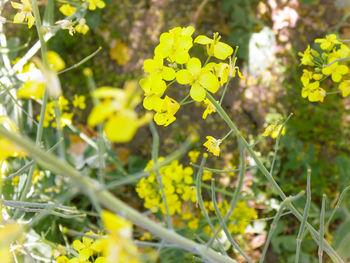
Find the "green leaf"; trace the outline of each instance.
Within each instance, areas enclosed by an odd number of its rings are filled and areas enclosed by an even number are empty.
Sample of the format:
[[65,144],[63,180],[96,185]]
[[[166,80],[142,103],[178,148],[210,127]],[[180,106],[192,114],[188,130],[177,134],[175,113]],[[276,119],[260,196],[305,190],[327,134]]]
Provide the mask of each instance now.
[[337,229],[335,232],[333,240],[333,245],[337,252],[343,259],[343,260],[347,262],[350,258],[350,252],[349,248],[350,240],[350,230],[349,232],[350,226],[350,220],[349,218],[341,224]]

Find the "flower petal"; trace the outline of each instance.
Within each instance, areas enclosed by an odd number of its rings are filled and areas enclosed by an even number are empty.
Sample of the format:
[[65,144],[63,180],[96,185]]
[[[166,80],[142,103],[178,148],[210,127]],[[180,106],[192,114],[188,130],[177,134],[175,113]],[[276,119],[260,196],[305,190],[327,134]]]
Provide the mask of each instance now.
[[169,67],[163,67],[162,76],[163,79],[167,81],[171,81],[175,78],[176,74],[174,69]]
[[194,57],[190,59],[187,64],[187,69],[191,74],[193,76],[199,74],[201,70],[201,62],[198,58]]
[[104,128],[107,138],[113,142],[121,142],[119,143],[129,142],[133,137],[137,130],[138,126],[138,122],[137,117],[135,112],[129,112],[129,110],[126,114],[122,112],[114,116],[108,120]]
[[196,43],[204,45],[210,44],[214,41],[212,39],[208,38],[209,37],[203,35],[199,35],[194,41],[194,43]]
[[25,18],[25,14],[21,12],[18,13],[17,12],[14,18],[14,23],[21,23],[23,22]]
[[205,90],[202,86],[198,84],[193,84],[190,90],[190,95],[193,100],[200,102],[204,100],[206,96],[206,94]]
[[181,69],[183,70],[179,70],[176,74],[176,79],[179,84],[185,85],[190,83],[193,79],[193,78],[189,71],[185,69]]
[[214,56],[219,59],[224,60],[233,53],[233,48],[226,44],[221,42],[218,42],[214,47]]
[[206,73],[202,74],[201,74],[199,79],[199,83],[205,88],[212,93],[216,93],[220,86],[220,84],[216,76],[209,72]]

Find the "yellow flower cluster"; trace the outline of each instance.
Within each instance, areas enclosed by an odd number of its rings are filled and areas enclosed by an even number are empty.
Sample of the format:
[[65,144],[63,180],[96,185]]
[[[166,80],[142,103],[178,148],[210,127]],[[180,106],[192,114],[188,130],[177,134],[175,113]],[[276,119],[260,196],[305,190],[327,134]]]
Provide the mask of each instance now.
[[[160,35],[160,42],[154,51],[154,57],[144,61],[144,69],[146,76],[140,80],[140,85],[144,92],[145,97],[143,101],[143,105],[146,110],[155,110],[154,120],[157,124],[167,126],[177,119],[174,116],[181,106],[176,100],[166,95],[162,98],[169,86],[176,81],[178,84],[190,86],[189,95],[194,101],[200,102],[204,101],[208,108],[203,114],[203,118],[215,111],[213,107],[209,102],[205,100],[207,91],[214,93],[218,92],[219,87],[227,82],[228,78],[236,76],[236,70],[239,76],[243,78],[239,71],[238,67],[230,60],[230,64],[221,62],[217,63],[212,62],[208,63],[211,57],[221,60],[225,60],[233,54],[233,49],[228,45],[220,41],[220,37],[218,33],[214,33],[213,40],[200,34],[193,42],[192,35],[195,29],[191,26],[182,28],[178,27],[174,28]],[[203,66],[201,61],[195,57],[190,57],[189,52],[193,45],[195,43],[206,46],[208,57],[207,61]]]
[[127,262],[132,263],[139,263],[139,257],[137,248],[132,241],[132,224],[128,221],[108,211],[103,211],[101,216],[102,218],[103,224],[107,232],[105,236],[99,236],[91,231],[86,233],[82,240],[75,240],[73,243],[73,249],[77,252],[78,256],[69,259],[66,255],[59,256],[56,260],[57,263],[84,263],[88,262],[95,263],[123,263]]
[[[72,18],[67,18],[72,16],[76,13],[77,9],[77,8],[72,6],[69,4],[63,4],[59,9],[60,12],[67,17],[66,19],[57,21],[56,24],[57,24],[61,25],[61,28],[64,29],[69,30],[69,34],[72,35],[76,32],[80,33],[84,35],[89,31],[89,27],[86,23],[86,22],[85,18],[81,17],[77,17],[77,18],[73,23]],[[105,3],[102,1],[98,1],[98,3],[97,7],[101,8],[105,8]],[[89,4],[89,10],[95,10],[96,8],[96,3],[95,5],[93,1],[92,4]],[[91,9],[90,6],[93,8],[95,9]]]
[[[227,227],[230,233],[235,234],[244,234],[246,228],[249,224],[251,220],[257,219],[257,214],[254,208],[248,207],[245,201],[241,201],[237,203],[235,208],[227,222]],[[229,203],[225,200],[217,204],[220,212],[222,215],[226,215],[230,207]],[[205,201],[204,204],[208,212],[215,213],[214,205],[212,201]],[[213,234],[208,224],[203,230],[208,234]],[[218,222],[215,227],[216,229],[220,226]]]
[[[60,96],[58,99],[58,103],[60,112],[60,122],[61,128],[72,124],[72,120],[74,116],[74,112],[71,111],[71,108],[69,102],[64,96]],[[49,127],[51,123],[51,127],[56,128],[57,126],[56,122],[54,121],[56,116],[55,111],[55,103],[57,103],[53,100],[50,100],[46,105],[44,122],[43,125],[45,127]],[[74,99],[71,105],[75,108],[84,109],[85,109],[86,105],[85,104],[85,96],[81,95],[75,95]],[[40,115],[38,115],[37,118],[38,122],[40,119]]]
[[109,87],[102,87],[96,90],[92,94],[92,96],[97,99],[102,99],[102,101],[93,108],[88,118],[88,125],[93,127],[100,123],[106,121],[104,128],[107,138],[113,142],[127,142],[131,140],[139,127],[149,122],[152,117],[150,113],[144,115],[143,117],[139,118],[134,108],[140,103],[141,97],[137,89],[137,85],[133,82],[127,82],[124,89]]
[[[160,174],[164,188],[169,214],[173,215],[176,213],[181,214],[181,209],[183,201],[187,201],[196,202],[197,198],[192,175],[194,170],[190,167],[183,167],[176,159],[169,165],[159,168]],[[147,178],[142,178],[136,186],[136,191],[141,198],[144,199],[144,207],[150,209],[154,212],[160,210],[164,215],[166,212],[164,202],[162,196],[162,192],[159,186],[156,173],[152,171]],[[146,165],[145,171],[150,170],[153,166],[153,162],[152,160]],[[158,163],[165,159],[160,156]]]
[[326,95],[326,90],[321,87],[321,83],[330,78],[335,83],[339,83],[338,87],[344,98],[350,94],[350,85],[349,68],[342,61],[350,56],[350,48],[339,40],[335,34],[331,34],[322,39],[316,39],[315,42],[320,44],[321,54],[308,46],[304,53],[300,53],[301,59],[301,65],[307,66],[308,68],[303,70],[303,73],[301,77],[301,81],[303,85],[302,92],[302,97],[307,98],[311,102],[323,101]]

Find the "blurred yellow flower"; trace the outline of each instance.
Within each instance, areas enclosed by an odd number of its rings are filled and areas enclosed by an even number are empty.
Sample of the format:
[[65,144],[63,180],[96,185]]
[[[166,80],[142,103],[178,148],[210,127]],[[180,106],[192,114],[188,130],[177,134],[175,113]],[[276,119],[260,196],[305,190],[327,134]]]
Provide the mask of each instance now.
[[139,103],[141,99],[136,85],[130,85],[125,87],[125,89],[121,89],[110,87],[102,87],[93,92],[92,96],[99,99],[103,99],[104,100],[93,108],[88,118],[88,125],[93,127],[107,119],[104,130],[108,139],[114,142],[127,142],[131,140],[139,127],[149,122],[152,117],[150,113],[148,113],[139,119],[134,109]]
[[88,0],[89,4],[89,5],[88,9],[94,11],[92,10],[96,10],[96,8],[98,8],[102,9],[106,6],[104,1],[100,0]]
[[59,10],[62,14],[66,16],[70,16],[74,14],[75,13],[77,9],[76,8],[69,5],[69,4],[66,4],[62,5],[59,9]]
[[271,136],[271,138],[275,139],[277,138],[280,131],[281,129],[283,130],[281,132],[281,136],[285,135],[286,131],[286,128],[284,127],[282,128],[282,124],[280,124],[276,126],[275,124],[272,124],[267,127],[262,135],[263,136]]
[[318,39],[315,40],[315,43],[321,43],[320,45],[321,49],[331,51],[335,44],[341,44],[341,43],[337,38],[336,34],[329,34],[331,35],[327,35],[326,38]]
[[83,34],[84,35],[89,31],[89,27],[86,23],[86,22],[85,18],[81,18],[80,20],[79,18],[79,23],[76,25],[74,29],[79,33]]
[[342,92],[342,96],[345,97],[347,97],[350,93],[350,80],[345,80],[340,83],[339,88]]
[[31,4],[29,0],[21,0],[21,2],[22,4],[15,2],[11,1],[12,8],[19,9],[14,18],[14,23],[21,23],[26,20],[28,23],[28,28],[30,29],[33,25],[35,21],[35,19],[33,15],[32,16],[32,11]]
[[344,75],[347,74],[349,70],[347,66],[345,65],[339,65],[337,61],[329,66],[322,69],[322,73],[325,75],[331,75],[332,80],[335,82],[340,82],[343,74]]
[[112,59],[116,60],[119,65],[123,66],[129,62],[130,58],[130,51],[127,45],[119,39],[117,40],[116,41],[115,39],[111,41],[110,47],[110,51],[109,53]]

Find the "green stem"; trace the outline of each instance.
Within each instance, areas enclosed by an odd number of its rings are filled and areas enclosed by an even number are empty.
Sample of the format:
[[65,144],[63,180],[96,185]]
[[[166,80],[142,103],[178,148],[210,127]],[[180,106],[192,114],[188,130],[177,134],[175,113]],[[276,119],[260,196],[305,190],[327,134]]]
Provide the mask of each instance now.
[[169,229],[173,230],[172,218],[169,212],[166,196],[164,189],[164,186],[162,181],[162,177],[159,171],[158,165],[159,143],[159,136],[157,132],[156,128],[153,122],[150,122],[149,125],[152,135],[153,139],[152,152],[152,157],[154,166],[158,168],[155,169],[157,179],[161,192],[167,219]]
[[307,194],[306,199],[306,203],[304,209],[304,211],[296,241],[296,250],[295,263],[297,263],[299,262],[300,252],[303,234],[305,229],[305,225],[307,221],[307,219],[309,215],[309,211],[311,203],[311,169],[308,165],[307,167],[307,181],[306,192]]
[[102,50],[102,47],[99,47],[98,49],[91,54],[86,57],[77,63],[72,66],[58,72],[57,73],[57,74],[61,74],[78,67],[80,66],[92,58],[99,52]]
[[[231,120],[227,114],[224,110],[207,91],[207,97],[217,110],[217,111],[222,118],[233,131],[233,132],[237,138],[243,145],[245,147],[249,154],[254,160],[259,169],[267,179],[274,189],[278,194],[283,201],[287,198],[286,196],[273,177],[262,163],[259,158],[251,148],[240,132],[236,126]],[[335,250],[329,245],[327,241],[324,241],[325,246],[325,250],[334,262],[340,263],[344,262]],[[306,222],[306,227],[307,227],[316,243],[319,244],[319,234],[313,227],[313,226]],[[291,203],[290,209],[300,222],[302,220],[303,216]]]
[[325,229],[324,224],[325,210],[325,206],[326,196],[327,195],[323,194],[322,199],[322,203],[320,217],[320,231],[319,229],[320,237],[320,242],[318,252],[319,259],[319,263],[322,263],[323,255],[324,246],[323,242],[324,238],[324,231]]
[[345,187],[341,193],[339,198],[336,204],[336,205],[332,211],[330,216],[329,217],[325,226],[325,229],[328,229],[328,227],[337,210],[338,210],[342,201],[344,197],[348,190],[349,192],[350,188],[350,185],[346,187]]
[[238,252],[246,259],[248,263],[252,263],[248,257],[246,255],[240,248],[233,238],[232,237],[230,232],[229,231],[218,207],[217,204],[215,193],[215,181],[216,180],[212,179],[212,185],[211,183],[212,189],[212,200],[214,207],[216,213],[219,219],[220,224],[223,228],[225,234],[229,241]]
[[265,243],[261,258],[260,257],[259,263],[263,263],[265,258],[266,253],[272,238],[272,236],[275,230],[276,230],[277,224],[282,214],[282,212],[286,206],[287,206],[292,202],[300,198],[304,193],[303,191],[296,196],[294,197],[291,196],[286,198],[280,205],[280,207],[274,218],[269,231],[268,236]]
[[[214,227],[204,205],[202,194],[202,190],[201,186],[203,170],[204,165],[207,157],[204,154],[203,156],[200,167],[197,173],[196,182],[196,188],[197,202],[199,205],[202,212],[205,217],[210,228],[213,234],[216,232]],[[225,254],[226,254],[226,252],[221,243],[219,239],[217,239],[217,242],[222,253]],[[207,243],[206,247],[209,247],[209,244]]]
[[81,174],[67,163],[59,159],[50,153],[48,153],[37,147],[28,139],[24,138],[17,134],[12,133],[1,127],[0,128],[0,134],[20,146],[34,157],[41,166],[57,174],[70,178],[72,182],[80,188],[80,190],[86,194],[93,193],[98,201],[106,208],[121,215],[131,221],[135,224],[160,237],[169,243],[177,245],[181,248],[195,254],[200,255],[217,263],[236,263],[236,261],[213,250],[190,240],[176,233],[161,226],[158,222],[154,222],[120,200],[106,190],[101,190],[95,180]]
[[239,144],[240,153],[241,159],[241,167],[242,167],[240,171],[238,184],[233,195],[233,197],[230,202],[230,207],[222,222],[220,222],[219,228],[218,228],[213,237],[209,240],[208,245],[210,246],[214,239],[218,234],[229,219],[231,215],[235,208],[239,198],[239,194],[241,190],[243,184],[246,168],[245,170],[246,162],[244,153],[244,149],[243,149],[241,144]]

